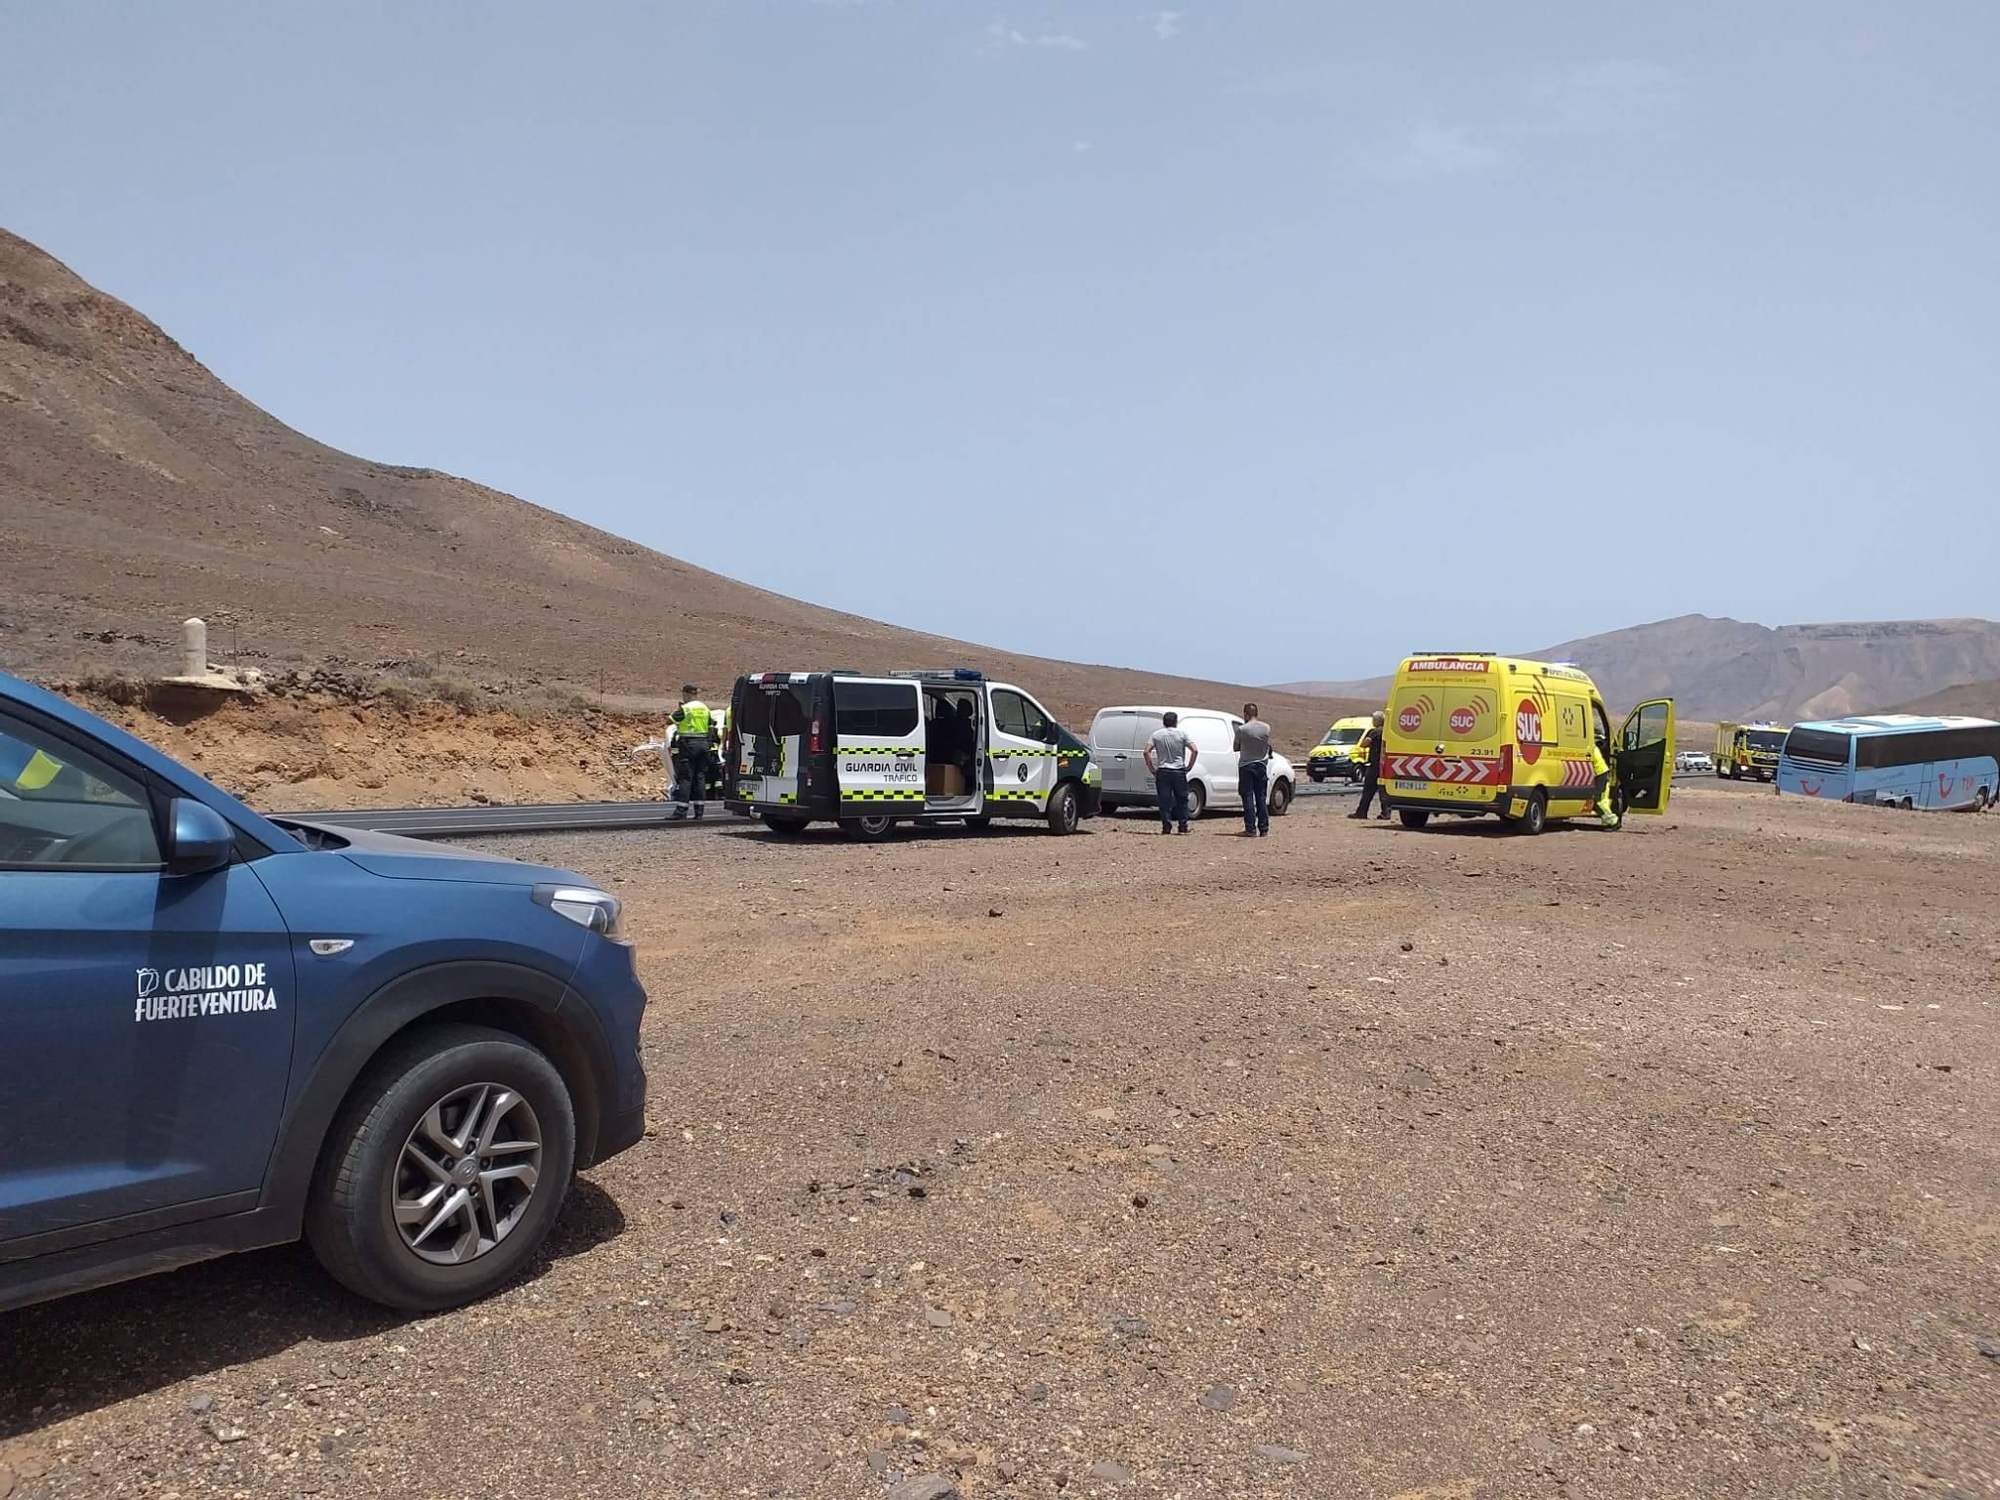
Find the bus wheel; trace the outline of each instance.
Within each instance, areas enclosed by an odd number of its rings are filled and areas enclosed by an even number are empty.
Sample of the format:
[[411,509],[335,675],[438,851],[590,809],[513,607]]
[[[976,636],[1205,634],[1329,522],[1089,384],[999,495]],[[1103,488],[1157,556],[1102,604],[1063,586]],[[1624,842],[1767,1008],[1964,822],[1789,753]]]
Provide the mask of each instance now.
[[1398,815],[1402,826],[1412,829],[1422,829],[1427,825],[1430,814],[1428,809],[1414,808],[1399,809]]
[[842,833],[850,839],[863,842],[878,842],[887,838],[894,826],[894,820],[884,814],[839,819],[839,826]]
[[802,834],[809,821],[805,818],[794,816],[766,815],[763,820],[771,834],[780,838],[794,838]]
[[1522,832],[1530,836],[1540,835],[1546,827],[1547,811],[1546,794],[1538,788],[1531,795],[1518,824]]
[[1897,807],[1901,810],[1907,811],[1914,810],[1914,804],[1912,799],[1908,797],[1904,797],[1897,803]]
[[1990,806],[1992,799],[1990,789],[1982,786],[1977,792],[1974,801],[1974,810],[1983,812]]
[[1050,830],[1057,835],[1067,835],[1076,832],[1079,816],[1079,806],[1076,791],[1073,785],[1063,782],[1055,788],[1047,805],[1046,818]]

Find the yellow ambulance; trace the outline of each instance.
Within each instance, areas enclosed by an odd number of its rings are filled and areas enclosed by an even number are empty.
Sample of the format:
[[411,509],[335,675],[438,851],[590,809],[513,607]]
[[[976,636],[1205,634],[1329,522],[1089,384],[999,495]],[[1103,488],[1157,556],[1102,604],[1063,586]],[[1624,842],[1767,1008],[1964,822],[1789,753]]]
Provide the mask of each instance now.
[[1497,815],[1526,833],[1539,833],[1550,819],[1591,815],[1595,796],[1589,747],[1594,739],[1613,769],[1612,805],[1617,812],[1662,813],[1669,802],[1674,748],[1674,709],[1670,698],[1643,703],[1629,714],[1614,738],[1601,696],[1588,674],[1575,666],[1467,652],[1415,654],[1400,664],[1387,705],[1380,782],[1406,827],[1423,827],[1433,813],[1461,816]]
[[1309,750],[1308,771],[1311,780],[1316,783],[1329,779],[1354,781],[1360,779],[1366,766],[1366,750],[1361,741],[1372,720],[1368,715],[1339,718],[1332,724],[1320,743]]

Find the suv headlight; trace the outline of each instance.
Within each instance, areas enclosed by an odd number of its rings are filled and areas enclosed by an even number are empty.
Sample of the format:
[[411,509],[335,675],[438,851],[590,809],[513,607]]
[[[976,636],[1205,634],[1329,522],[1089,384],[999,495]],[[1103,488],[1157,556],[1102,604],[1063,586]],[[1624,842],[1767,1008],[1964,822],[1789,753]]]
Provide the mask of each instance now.
[[539,885],[533,888],[533,899],[560,915],[613,941],[624,942],[621,923],[621,904],[617,898],[606,892],[592,888]]

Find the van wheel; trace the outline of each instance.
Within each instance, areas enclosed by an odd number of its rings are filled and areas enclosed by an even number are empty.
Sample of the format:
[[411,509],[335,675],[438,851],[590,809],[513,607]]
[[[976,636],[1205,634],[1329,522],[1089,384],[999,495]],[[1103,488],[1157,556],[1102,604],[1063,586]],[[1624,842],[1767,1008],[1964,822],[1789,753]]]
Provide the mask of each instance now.
[[1292,799],[1292,787],[1288,781],[1281,780],[1270,787],[1267,799],[1267,808],[1269,815],[1273,817],[1282,816],[1287,810]]
[[796,816],[766,815],[763,820],[772,835],[781,838],[795,838],[802,834],[808,823],[808,819]]
[[1519,822],[1520,831],[1530,836],[1540,835],[1546,827],[1547,813],[1547,803],[1546,794],[1538,788],[1531,795]]
[[576,1129],[570,1094],[557,1070],[540,1051],[512,1035],[481,1027],[450,1025],[420,1029],[391,1044],[366,1070],[334,1122],[310,1188],[304,1232],[317,1258],[337,1281],[359,1295],[398,1309],[433,1312],[488,1295],[518,1275],[541,1249],[571,1181]]
[[989,827],[992,821],[991,814],[980,813],[970,816],[965,819],[966,826],[978,830],[983,830]]
[[1208,798],[1205,786],[1198,782],[1191,782],[1188,791],[1188,809],[1190,822],[1200,819],[1205,811]]
[[863,842],[878,842],[887,838],[893,829],[895,821],[885,813],[858,817],[840,818],[839,825],[841,832],[850,839]]
[[1430,813],[1428,809],[1412,808],[1406,808],[1398,810],[1398,816],[1402,826],[1412,829],[1423,829],[1429,821]]
[[1075,787],[1069,783],[1058,784],[1051,794],[1046,810],[1046,820],[1051,831],[1058,835],[1067,835],[1076,832],[1079,816],[1079,803]]

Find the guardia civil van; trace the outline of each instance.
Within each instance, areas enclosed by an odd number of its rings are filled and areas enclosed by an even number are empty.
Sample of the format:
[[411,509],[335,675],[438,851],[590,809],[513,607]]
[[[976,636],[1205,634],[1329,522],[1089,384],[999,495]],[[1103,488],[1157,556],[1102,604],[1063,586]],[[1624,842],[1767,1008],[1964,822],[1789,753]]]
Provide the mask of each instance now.
[[1588,674],[1573,664],[1514,659],[1475,652],[1416,654],[1404,660],[1395,677],[1386,712],[1381,781],[1405,827],[1423,827],[1434,813],[1461,816],[1496,815],[1526,833],[1539,834],[1549,820],[1589,815],[1596,796],[1590,751],[1594,742],[1612,771],[1612,806],[1616,812],[1664,813],[1669,799],[1674,752],[1674,706],[1670,698],[1642,703],[1626,717],[1614,739],[1602,697]]
[[739,677],[735,683],[724,747],[725,798],[731,811],[756,815],[775,836],[794,836],[813,821],[832,821],[849,837],[870,841],[887,837],[900,822],[982,827],[995,818],[1043,820],[1054,833],[1066,835],[1099,810],[1103,778],[1085,743],[1065,728],[1027,691],[966,668],[871,676],[848,671],[765,672]]

